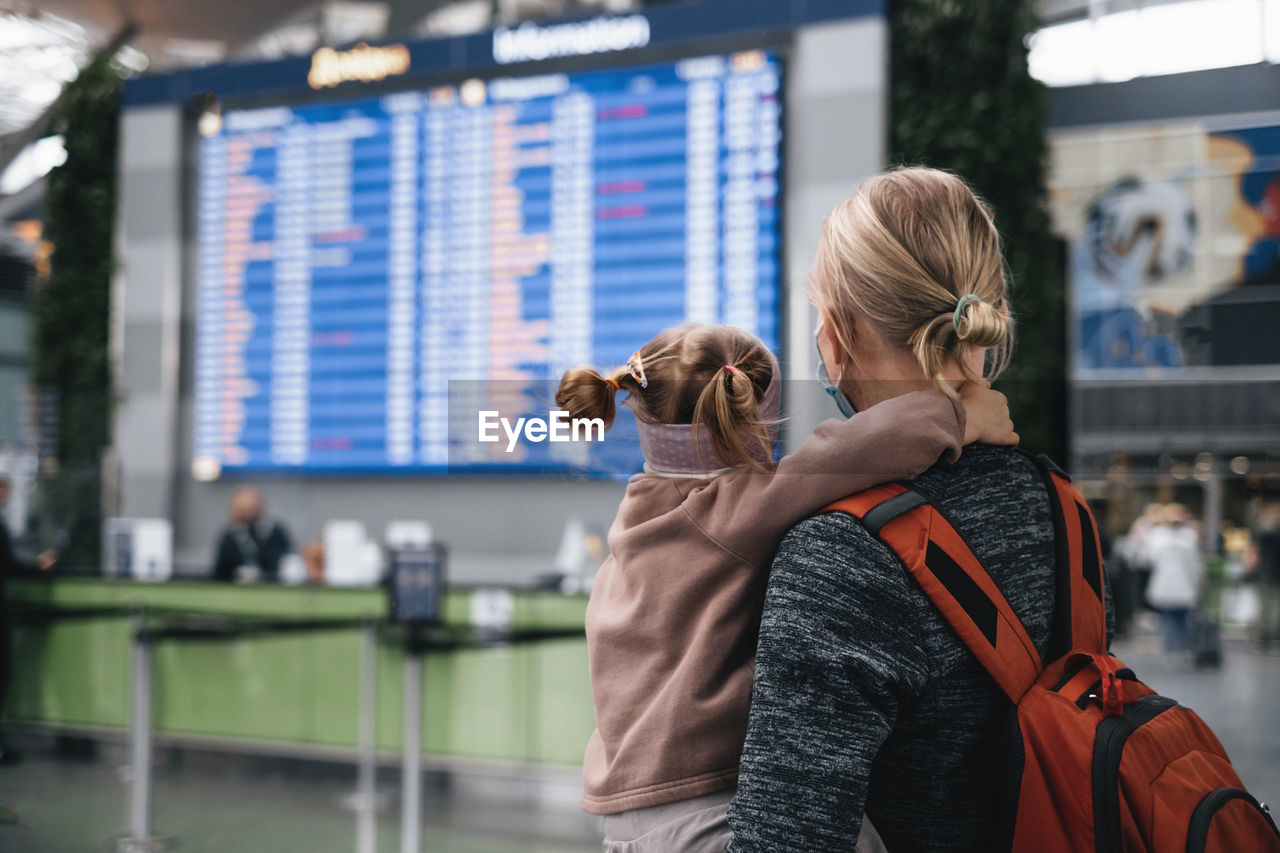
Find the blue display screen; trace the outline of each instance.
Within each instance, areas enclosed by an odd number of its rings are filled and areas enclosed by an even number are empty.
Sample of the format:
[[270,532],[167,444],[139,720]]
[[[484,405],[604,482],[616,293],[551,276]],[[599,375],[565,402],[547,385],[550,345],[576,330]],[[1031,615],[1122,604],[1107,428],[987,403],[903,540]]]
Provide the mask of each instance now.
[[545,411],[557,379],[570,366],[615,367],[662,329],[688,321],[731,324],[755,333],[778,349],[780,70],[776,57],[756,51],[626,69],[479,81],[341,102],[232,111],[201,127],[193,474],[206,479],[234,470],[456,473],[492,471],[626,475],[639,469],[641,458],[625,413],[605,444],[588,452],[571,445],[476,445],[476,411]]

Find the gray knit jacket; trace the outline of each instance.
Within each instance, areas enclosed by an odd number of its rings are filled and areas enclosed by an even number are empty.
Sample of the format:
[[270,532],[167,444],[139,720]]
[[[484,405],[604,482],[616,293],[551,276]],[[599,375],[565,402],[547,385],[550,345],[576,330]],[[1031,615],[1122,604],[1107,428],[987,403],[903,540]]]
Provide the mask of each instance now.
[[[893,853],[917,850],[982,850],[996,810],[995,797],[1004,756],[998,742],[1008,711],[1008,701],[927,599],[897,557],[851,516],[836,512],[801,521],[785,538],[772,565],[759,638],[747,739],[741,761],[738,792],[728,814],[735,837],[728,851],[852,851],[864,811]],[[1053,602],[1053,537],[1048,496],[1032,461],[1010,449],[979,445],[967,447],[958,463],[933,467],[914,482],[952,521],[997,582],[1042,654],[1049,639]]]

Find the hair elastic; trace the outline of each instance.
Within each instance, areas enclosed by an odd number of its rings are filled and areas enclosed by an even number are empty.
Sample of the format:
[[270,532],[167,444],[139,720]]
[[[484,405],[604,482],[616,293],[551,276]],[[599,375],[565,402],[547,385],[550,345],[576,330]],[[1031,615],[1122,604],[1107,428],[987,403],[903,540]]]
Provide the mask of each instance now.
[[610,377],[602,377],[607,385],[611,386],[615,392],[621,391],[619,383],[614,379]]
[[725,364],[723,368],[735,374],[740,373],[740,370],[736,366],[729,364]]
[[640,351],[636,351],[630,358],[627,363],[627,367],[628,371],[632,377],[639,385],[643,389],[648,388],[648,382],[644,370]]
[[969,304],[982,301],[980,297],[975,294],[969,293],[960,297],[957,303],[953,316],[953,326],[955,331],[959,331],[961,321],[964,317],[964,313]]

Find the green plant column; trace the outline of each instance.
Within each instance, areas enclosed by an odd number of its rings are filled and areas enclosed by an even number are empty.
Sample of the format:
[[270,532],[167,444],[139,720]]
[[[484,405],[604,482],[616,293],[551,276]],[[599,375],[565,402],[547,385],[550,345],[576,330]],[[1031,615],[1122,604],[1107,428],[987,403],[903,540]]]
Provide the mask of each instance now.
[[1046,205],[1047,89],[1028,73],[1026,40],[1037,26],[1034,0],[891,0],[891,102],[889,153],[893,163],[940,167],[963,176],[992,205],[1004,241],[1011,277],[1018,343],[1012,365],[999,386],[1009,396],[1013,416],[1024,447],[1066,460],[1064,251],[1050,230]]
[[51,527],[64,564],[97,566],[100,546],[101,494],[101,456],[109,441],[111,382],[108,350],[110,289],[114,269],[113,242],[115,224],[119,94],[119,75],[107,58],[88,64],[68,87],[53,130],[63,135],[67,154],[66,163],[49,173],[45,204],[45,234],[53,245],[50,276],[37,289],[33,310],[32,383],[45,392],[52,392],[57,401],[57,438],[54,464],[46,464],[41,475],[41,514],[47,536]]

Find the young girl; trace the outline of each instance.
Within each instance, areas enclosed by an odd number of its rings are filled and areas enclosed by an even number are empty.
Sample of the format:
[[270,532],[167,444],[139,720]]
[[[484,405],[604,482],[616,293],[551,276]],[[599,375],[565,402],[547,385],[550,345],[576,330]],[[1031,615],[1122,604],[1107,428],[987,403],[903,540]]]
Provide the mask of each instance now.
[[[787,529],[833,501],[885,481],[916,476],[946,456],[954,461],[962,444],[977,440],[1006,443],[1014,441],[1004,396],[979,385],[966,386],[957,400],[933,390],[899,396],[843,421],[827,420],[792,454],[773,464],[781,392],[779,362],[757,338],[733,327],[689,324],[663,332],[607,376],[587,367],[571,370],[563,376],[555,401],[572,416],[614,421],[616,392],[625,391],[637,418],[645,472],[632,478],[608,537],[611,555],[599,571],[587,610],[586,625],[597,726],[585,753],[583,809],[603,816],[607,853],[722,851],[732,835],[724,816],[734,790],[746,728],[756,636],[771,557]],[[865,822],[859,849],[876,849],[879,839]]]

